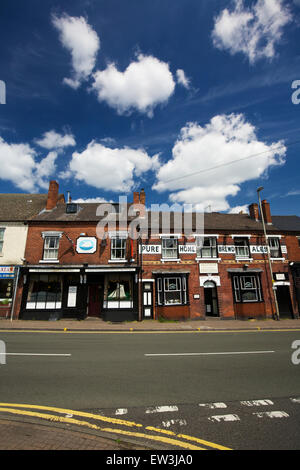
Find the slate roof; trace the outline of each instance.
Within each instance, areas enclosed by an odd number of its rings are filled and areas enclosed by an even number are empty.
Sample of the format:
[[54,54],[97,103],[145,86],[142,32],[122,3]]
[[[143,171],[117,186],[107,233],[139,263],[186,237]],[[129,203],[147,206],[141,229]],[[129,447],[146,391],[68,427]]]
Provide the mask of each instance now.
[[[216,213],[204,213],[204,231],[226,231],[234,233],[246,233],[258,231],[263,232],[263,227],[261,221],[256,221],[250,218],[249,214],[232,214]],[[68,214],[66,211],[67,204],[59,204],[56,208],[51,211],[43,211],[33,218],[33,222],[88,222],[92,223],[99,222],[105,214],[103,211],[101,216],[97,214],[97,209],[103,205],[103,203],[78,203],[79,210],[75,213]],[[170,230],[176,232],[176,218],[174,218],[174,212],[154,212],[148,211],[149,228],[151,225],[151,221],[153,217],[159,220],[160,233],[163,226],[163,220],[170,217]],[[274,224],[267,226],[267,232],[277,232],[281,230]],[[192,214],[192,229],[196,230],[196,213]],[[128,221],[134,220],[135,216],[128,217]],[[115,208],[119,205],[115,203]],[[128,209],[131,204],[128,204],[127,207]]]
[[0,194],[0,221],[4,222],[15,221],[27,221],[40,212],[46,205],[47,198],[47,194]]
[[293,232],[299,232],[300,234],[300,217],[299,217],[295,215],[291,215],[289,216],[272,216],[272,219],[273,223],[279,230]]

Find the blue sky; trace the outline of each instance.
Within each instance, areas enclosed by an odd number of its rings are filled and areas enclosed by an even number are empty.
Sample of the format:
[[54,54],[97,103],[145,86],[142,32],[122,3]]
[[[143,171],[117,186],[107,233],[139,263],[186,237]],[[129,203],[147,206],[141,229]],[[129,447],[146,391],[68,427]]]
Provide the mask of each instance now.
[[57,179],[63,192],[70,191],[73,199],[95,200],[115,200],[126,194],[130,200],[133,192],[145,187],[147,203],[192,204],[199,210],[237,212],[257,200],[256,187],[264,186],[263,197],[269,200],[273,214],[300,214],[299,154],[300,148],[300,105],[292,103],[292,83],[300,78],[300,0],[294,0],[105,0],[28,0],[24,1],[2,0],[0,7],[0,78],[6,85],[6,104],[0,104],[0,174],[1,192],[46,192],[49,179]]

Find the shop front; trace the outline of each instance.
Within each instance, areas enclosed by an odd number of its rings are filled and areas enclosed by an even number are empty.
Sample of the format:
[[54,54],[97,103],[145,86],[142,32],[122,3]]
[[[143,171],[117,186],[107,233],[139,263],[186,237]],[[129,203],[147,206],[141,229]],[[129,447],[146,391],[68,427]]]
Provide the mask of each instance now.
[[129,268],[123,271],[117,269],[86,267],[79,266],[66,268],[27,268],[23,270],[23,296],[20,315],[21,319],[57,320],[61,318],[72,318],[83,319],[88,316],[101,318],[107,321],[128,321],[137,319],[138,313],[138,305],[137,301],[138,291],[137,287],[138,283],[136,268]]

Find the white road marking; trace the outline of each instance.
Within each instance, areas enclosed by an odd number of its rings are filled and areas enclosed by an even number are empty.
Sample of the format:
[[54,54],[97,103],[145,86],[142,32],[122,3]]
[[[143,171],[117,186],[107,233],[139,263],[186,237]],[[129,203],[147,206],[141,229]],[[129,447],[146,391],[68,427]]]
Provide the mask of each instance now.
[[176,420],[163,421],[162,423],[163,427],[168,428],[172,425],[177,424],[181,426],[183,426],[187,425],[187,424],[186,420],[182,419],[174,419]]
[[178,411],[178,407],[176,406],[159,406],[157,407],[151,407],[147,409],[146,409],[145,413],[149,413],[166,412],[171,412]]
[[215,402],[217,403],[209,403],[199,404],[198,406],[202,407],[206,407],[211,409],[218,408],[227,408],[227,405],[225,403],[219,402]]
[[216,352],[188,353],[162,353],[146,354],[144,355],[148,357],[161,356],[199,356],[220,355],[232,355],[253,354],[264,354],[273,353],[276,351],[267,350],[269,351],[244,351],[224,352]]
[[124,408],[120,408],[115,411],[115,415],[123,415],[128,413],[128,409]]
[[291,398],[290,400],[294,403],[300,403],[300,398]]
[[70,354],[61,354],[51,353],[47,354],[41,353],[0,353],[0,354],[4,354],[7,356],[43,356],[52,356],[65,357],[69,357],[72,355]]
[[240,419],[238,415],[233,414],[230,414],[226,415],[216,415],[209,418],[207,418],[211,421],[218,421],[216,422],[224,421],[229,422],[236,421],[240,421]]
[[267,399],[262,399],[264,400],[258,400],[246,401],[242,401],[240,402],[241,404],[249,407],[256,406],[263,406],[274,405],[274,404],[271,400]]
[[260,418],[266,417],[273,418],[285,418],[290,416],[285,412],[281,411],[271,411],[269,412],[258,412],[252,413],[255,415]]

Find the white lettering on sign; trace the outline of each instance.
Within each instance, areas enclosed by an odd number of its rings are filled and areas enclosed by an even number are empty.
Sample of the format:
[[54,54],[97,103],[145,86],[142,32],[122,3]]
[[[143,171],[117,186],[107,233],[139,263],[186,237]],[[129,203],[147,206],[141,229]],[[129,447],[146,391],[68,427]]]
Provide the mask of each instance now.
[[143,254],[161,254],[161,245],[141,245],[140,248],[140,253]]
[[218,252],[220,253],[235,254],[235,246],[233,245],[219,245],[218,248]]
[[179,254],[187,254],[191,253],[194,254],[196,253],[196,246],[191,244],[189,245],[179,245]]
[[250,253],[259,254],[267,254],[268,251],[267,246],[262,246],[250,245]]

